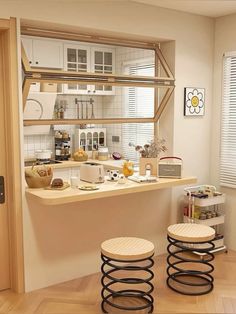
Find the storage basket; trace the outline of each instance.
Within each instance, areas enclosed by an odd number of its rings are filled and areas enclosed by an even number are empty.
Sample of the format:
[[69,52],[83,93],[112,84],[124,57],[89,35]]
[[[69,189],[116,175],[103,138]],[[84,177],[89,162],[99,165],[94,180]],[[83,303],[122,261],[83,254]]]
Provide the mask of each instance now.
[[51,182],[53,175],[51,174],[50,176],[38,177],[31,177],[25,176],[26,181],[30,189],[31,188],[41,188],[49,186]]
[[40,92],[57,92],[57,83],[42,83],[40,88]]
[[[33,164],[33,166],[31,169],[31,170],[26,169],[25,172],[25,179],[30,189],[31,188],[41,188],[49,186],[51,182],[53,175],[52,169],[45,166],[41,166],[35,167]],[[43,171],[46,175],[40,176],[34,176],[34,173],[33,173],[36,168],[36,174],[38,171],[38,173]]]
[[77,161],[81,162],[89,160],[88,159],[88,155],[84,155],[86,156],[73,156],[74,160]]

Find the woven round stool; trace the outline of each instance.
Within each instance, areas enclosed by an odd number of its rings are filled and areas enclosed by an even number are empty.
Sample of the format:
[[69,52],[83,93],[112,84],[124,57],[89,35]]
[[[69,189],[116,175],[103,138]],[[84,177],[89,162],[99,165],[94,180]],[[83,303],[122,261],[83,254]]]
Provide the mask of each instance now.
[[[210,251],[214,248],[214,244],[212,241],[215,236],[215,230],[209,226],[191,223],[180,223],[168,227],[167,236],[169,243],[167,250],[169,254],[167,258],[168,267],[167,268],[167,285],[173,290],[179,293],[187,295],[201,295],[206,294],[213,290],[213,276],[209,273],[213,272],[214,268],[211,262],[214,258],[214,256]],[[204,259],[199,259],[198,255],[203,256],[204,254]],[[196,253],[192,254],[189,253]]]
[[120,237],[116,238],[110,239],[102,243],[101,248],[101,256],[103,263],[101,267],[102,275],[101,284],[102,282],[102,289],[101,293],[102,299],[101,308],[104,313],[108,313],[105,307],[110,306],[124,311],[129,310],[139,310],[148,309],[151,314],[153,311],[153,302],[154,300],[151,294],[154,288],[151,282],[154,276],[151,267],[155,264],[152,258],[154,254],[154,245],[149,241],[143,239],[132,237]]

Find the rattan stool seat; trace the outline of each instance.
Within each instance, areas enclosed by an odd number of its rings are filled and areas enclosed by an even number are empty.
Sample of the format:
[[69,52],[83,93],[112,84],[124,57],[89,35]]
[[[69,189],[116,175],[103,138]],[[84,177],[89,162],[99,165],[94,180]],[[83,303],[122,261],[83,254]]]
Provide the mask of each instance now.
[[129,261],[142,259],[150,257],[154,252],[154,247],[153,243],[147,240],[139,238],[133,237],[117,237],[119,238],[115,238],[104,241],[101,245],[101,250],[102,254],[110,258],[120,260],[126,261],[127,260]]
[[192,242],[190,243],[199,242],[209,241],[215,238],[215,230],[212,228],[208,226],[199,224],[187,223],[181,223],[179,224],[175,224],[168,227],[167,232],[170,237],[177,240],[184,242]]

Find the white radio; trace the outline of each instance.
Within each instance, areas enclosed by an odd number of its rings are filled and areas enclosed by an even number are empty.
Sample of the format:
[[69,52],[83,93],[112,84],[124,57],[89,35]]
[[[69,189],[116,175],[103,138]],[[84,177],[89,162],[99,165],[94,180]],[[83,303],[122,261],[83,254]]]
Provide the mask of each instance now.
[[161,178],[181,178],[182,176],[182,159],[178,157],[163,157],[161,158],[160,158],[158,166],[158,176]]

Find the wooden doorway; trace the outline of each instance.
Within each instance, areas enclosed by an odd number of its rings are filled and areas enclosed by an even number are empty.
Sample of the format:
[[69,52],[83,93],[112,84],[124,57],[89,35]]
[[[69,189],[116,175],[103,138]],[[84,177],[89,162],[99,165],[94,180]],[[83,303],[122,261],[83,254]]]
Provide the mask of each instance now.
[[11,289],[17,292],[24,292],[23,267],[23,255],[22,218],[21,185],[21,175],[19,123],[18,85],[17,45],[16,28],[16,20],[12,18],[10,19],[0,19],[0,143],[1,147],[0,166],[0,176],[4,178],[4,183],[5,201],[0,202],[0,290]]
[[[8,201],[7,199],[3,200],[4,196],[3,194],[0,201],[0,264],[0,291],[4,289],[10,288],[10,264],[9,249],[10,245],[9,241],[8,216],[7,205]],[[4,45],[3,37],[3,33],[0,28],[0,134],[1,152],[2,150],[0,161],[0,175],[1,193],[6,193],[1,191],[4,189],[7,175],[6,166],[6,154],[4,153],[6,150],[6,136],[5,131],[6,127],[5,125],[4,90],[4,79],[3,81],[4,74],[3,67],[4,69],[3,43]]]

